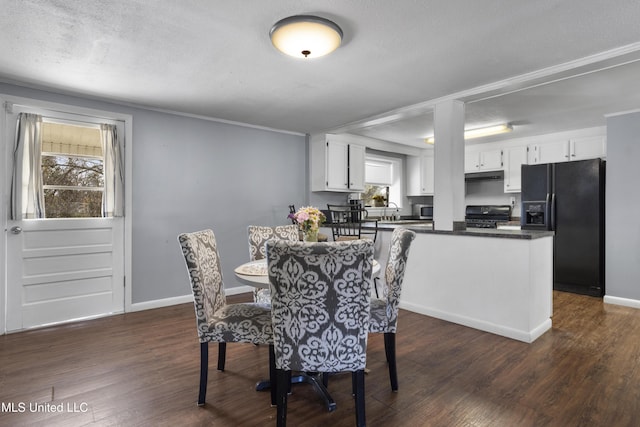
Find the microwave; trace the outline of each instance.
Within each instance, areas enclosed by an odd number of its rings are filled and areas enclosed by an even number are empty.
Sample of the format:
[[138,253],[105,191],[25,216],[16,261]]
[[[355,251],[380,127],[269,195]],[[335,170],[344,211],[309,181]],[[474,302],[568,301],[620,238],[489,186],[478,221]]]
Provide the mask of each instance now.
[[433,220],[433,206],[431,205],[422,205],[418,204],[420,205],[414,205],[413,210],[413,215],[419,219],[424,220]]

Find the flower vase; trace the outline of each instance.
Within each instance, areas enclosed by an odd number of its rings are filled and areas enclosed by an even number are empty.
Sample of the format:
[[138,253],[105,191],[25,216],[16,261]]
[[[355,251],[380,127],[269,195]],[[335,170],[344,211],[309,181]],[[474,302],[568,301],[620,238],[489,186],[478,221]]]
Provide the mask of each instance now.
[[309,230],[304,233],[304,241],[307,242],[317,242],[318,240],[318,230]]

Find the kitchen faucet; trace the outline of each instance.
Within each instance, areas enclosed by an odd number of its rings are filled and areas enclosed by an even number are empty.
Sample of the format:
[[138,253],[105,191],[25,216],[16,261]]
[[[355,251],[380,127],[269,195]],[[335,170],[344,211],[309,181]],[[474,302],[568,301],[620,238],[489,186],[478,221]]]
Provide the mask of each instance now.
[[[385,207],[384,206],[383,215],[383,219],[388,220],[386,219],[393,220],[399,220],[399,208],[398,206],[395,202],[389,201]],[[387,207],[390,207],[391,204],[393,204],[395,208],[395,212],[392,217],[388,218],[386,212],[387,214]]]

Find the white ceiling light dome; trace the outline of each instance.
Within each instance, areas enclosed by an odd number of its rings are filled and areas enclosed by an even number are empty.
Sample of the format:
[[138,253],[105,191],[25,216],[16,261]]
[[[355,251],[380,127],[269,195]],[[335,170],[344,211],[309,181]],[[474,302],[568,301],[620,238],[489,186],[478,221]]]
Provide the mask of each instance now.
[[327,19],[316,16],[308,15],[296,15],[278,21],[272,28],[270,32],[270,37],[273,44],[277,49],[286,54],[294,57],[303,58],[314,58],[323,56],[332,52],[340,46],[343,35],[341,28],[333,22]]

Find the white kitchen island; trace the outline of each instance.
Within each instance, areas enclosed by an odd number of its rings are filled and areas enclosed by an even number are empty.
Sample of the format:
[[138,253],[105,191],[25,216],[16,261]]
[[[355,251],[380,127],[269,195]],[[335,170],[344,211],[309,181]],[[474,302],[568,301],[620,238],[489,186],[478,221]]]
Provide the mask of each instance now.
[[[553,233],[512,230],[492,230],[474,229],[452,232],[431,230],[427,227],[413,227],[408,224],[403,226],[418,232],[410,250],[400,302],[401,308],[529,343],[551,328],[553,275]],[[379,232],[381,254],[385,257],[392,226]],[[383,265],[387,261],[379,258]]]

